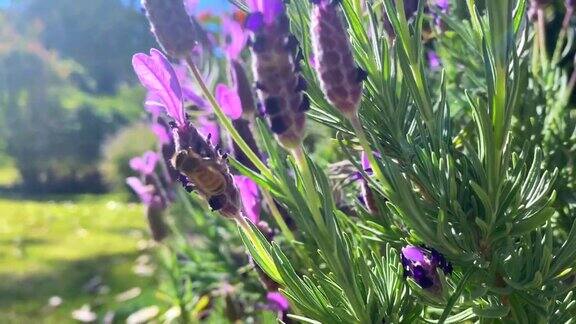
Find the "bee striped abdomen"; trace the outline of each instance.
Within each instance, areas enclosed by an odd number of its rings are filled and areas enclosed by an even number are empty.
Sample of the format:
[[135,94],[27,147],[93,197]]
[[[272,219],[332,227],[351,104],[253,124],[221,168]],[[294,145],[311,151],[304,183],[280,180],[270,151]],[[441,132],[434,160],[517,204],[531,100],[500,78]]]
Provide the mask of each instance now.
[[212,166],[208,166],[204,168],[201,167],[193,174],[192,181],[196,183],[198,187],[209,195],[217,195],[222,193],[226,188],[226,181],[223,175],[217,170]]

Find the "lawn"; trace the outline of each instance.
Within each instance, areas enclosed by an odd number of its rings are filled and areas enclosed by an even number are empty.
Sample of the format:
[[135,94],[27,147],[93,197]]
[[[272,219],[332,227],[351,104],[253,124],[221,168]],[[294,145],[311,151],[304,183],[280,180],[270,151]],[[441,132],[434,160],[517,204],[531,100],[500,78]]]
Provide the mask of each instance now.
[[[150,267],[145,265],[150,256],[150,246],[140,205],[126,203],[116,197],[108,195],[101,196],[87,195],[88,196],[56,197],[52,199],[0,198],[0,323],[63,323],[74,322],[70,314],[84,305],[90,305],[91,310],[98,315],[100,320],[108,313],[120,321],[133,312],[154,302],[154,280],[149,274]],[[137,287],[142,291],[137,297],[124,301],[127,297],[118,294]]]

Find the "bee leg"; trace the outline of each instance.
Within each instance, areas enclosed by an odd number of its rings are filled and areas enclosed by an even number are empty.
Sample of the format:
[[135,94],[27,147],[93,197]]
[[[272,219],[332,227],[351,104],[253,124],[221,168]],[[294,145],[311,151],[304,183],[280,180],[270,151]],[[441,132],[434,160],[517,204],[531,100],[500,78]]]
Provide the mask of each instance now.
[[209,198],[208,202],[213,211],[217,211],[223,208],[226,203],[227,200],[226,195],[222,194],[218,194],[220,195],[215,195]]
[[184,189],[189,193],[192,193],[196,188],[195,186],[190,183],[186,183],[188,184],[184,185]]
[[225,160],[228,158],[228,152],[227,154],[226,152],[222,154],[222,159]]

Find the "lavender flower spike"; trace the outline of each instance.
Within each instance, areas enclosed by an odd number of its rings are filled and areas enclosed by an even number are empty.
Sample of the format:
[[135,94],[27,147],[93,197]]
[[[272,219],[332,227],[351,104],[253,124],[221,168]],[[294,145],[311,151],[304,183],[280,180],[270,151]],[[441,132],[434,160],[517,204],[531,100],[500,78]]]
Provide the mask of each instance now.
[[404,270],[404,276],[412,278],[420,287],[435,293],[439,292],[441,289],[441,284],[437,272],[437,268],[442,269],[445,274],[452,274],[452,266],[440,253],[433,249],[429,249],[422,247],[412,246],[410,245],[403,248],[401,252],[401,259]]
[[304,136],[305,128],[305,112],[309,109],[310,103],[308,98],[303,92],[306,88],[306,83],[298,71],[298,63],[303,58],[296,39],[290,32],[288,18],[285,12],[284,3],[280,0],[251,0],[248,5],[253,12],[246,18],[246,27],[254,33],[250,42],[253,54],[253,68],[259,95],[272,131],[281,145],[288,149],[292,149],[299,146]]
[[146,9],[146,14],[151,26],[151,30],[164,51],[169,55],[173,57],[184,57],[190,54],[190,51],[196,46],[196,30],[191,20],[186,11],[183,0],[142,0],[142,6]]
[[354,63],[350,42],[337,6],[337,1],[327,0],[312,0],[316,4],[311,17],[312,41],[317,70],[323,91],[329,102],[349,118],[355,115],[360,102],[362,91],[362,82],[366,77],[366,73]]
[[181,180],[187,189],[196,190],[207,200],[213,210],[217,210],[227,217],[236,217],[240,215],[240,204],[238,191],[234,185],[232,177],[224,158],[216,148],[209,144],[207,140],[200,136],[196,128],[190,124],[184,110],[181,88],[173,68],[167,60],[160,52],[153,50],[150,56],[143,54],[136,54],[133,59],[134,68],[142,84],[150,91],[156,93],[166,111],[167,115],[175,119],[172,123],[175,153],[172,159],[172,165],[181,175]]

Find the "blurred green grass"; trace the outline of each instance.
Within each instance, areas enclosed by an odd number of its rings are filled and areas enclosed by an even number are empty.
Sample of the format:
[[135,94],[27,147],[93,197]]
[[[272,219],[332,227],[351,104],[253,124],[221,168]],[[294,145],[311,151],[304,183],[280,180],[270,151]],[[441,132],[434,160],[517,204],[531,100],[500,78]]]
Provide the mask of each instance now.
[[[126,203],[114,195],[81,195],[38,199],[20,198],[0,198],[0,323],[72,323],[71,312],[85,304],[90,304],[92,310],[102,318],[106,312],[113,311],[119,321],[138,309],[154,303],[154,278],[135,274],[136,270],[147,270],[146,266],[136,266],[150,256],[148,236],[140,205]],[[115,298],[118,294],[134,287],[140,287],[143,293],[127,302],[120,302]],[[62,298],[62,304],[57,307],[48,306],[48,301],[53,295]]]

